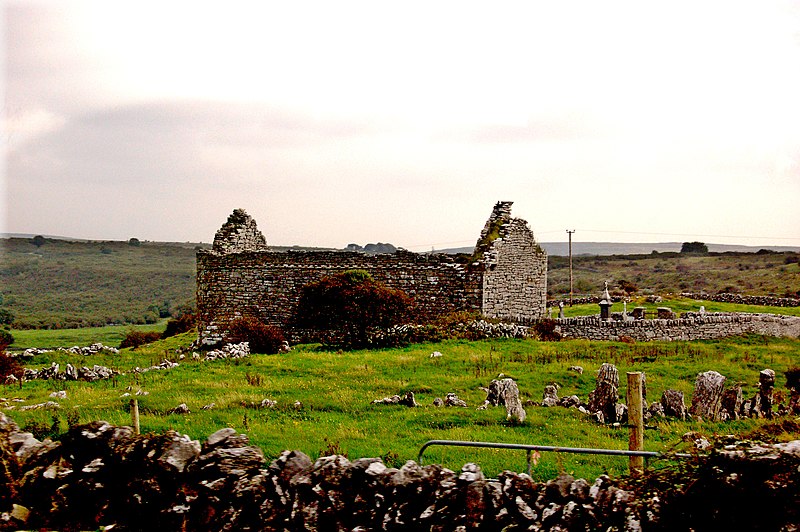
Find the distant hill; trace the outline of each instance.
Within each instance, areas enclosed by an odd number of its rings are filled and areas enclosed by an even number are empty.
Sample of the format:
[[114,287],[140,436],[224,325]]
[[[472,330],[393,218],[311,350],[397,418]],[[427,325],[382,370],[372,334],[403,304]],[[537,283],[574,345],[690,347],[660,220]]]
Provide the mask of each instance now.
[[[655,243],[627,243],[605,242],[573,242],[573,256],[586,255],[598,256],[613,255],[639,255],[650,254],[654,251],[659,253],[680,252],[683,243],[677,242]],[[780,246],[754,246],[715,244],[709,243],[708,247],[710,252],[723,252],[754,253],[762,249],[778,252],[800,252],[800,247]],[[544,242],[540,244],[550,256],[568,256],[568,242]],[[461,253],[472,254],[474,247],[463,247],[439,250],[435,250],[436,253],[443,253],[454,254]]]

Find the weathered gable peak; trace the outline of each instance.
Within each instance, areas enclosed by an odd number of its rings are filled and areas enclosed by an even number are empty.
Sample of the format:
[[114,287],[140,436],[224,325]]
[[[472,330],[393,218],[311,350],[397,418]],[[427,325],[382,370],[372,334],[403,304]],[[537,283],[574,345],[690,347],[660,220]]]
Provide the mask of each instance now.
[[252,251],[265,250],[267,247],[266,240],[262,233],[258,230],[255,220],[242,209],[235,209],[215,235],[213,246],[213,251],[220,253],[235,253],[247,251]]

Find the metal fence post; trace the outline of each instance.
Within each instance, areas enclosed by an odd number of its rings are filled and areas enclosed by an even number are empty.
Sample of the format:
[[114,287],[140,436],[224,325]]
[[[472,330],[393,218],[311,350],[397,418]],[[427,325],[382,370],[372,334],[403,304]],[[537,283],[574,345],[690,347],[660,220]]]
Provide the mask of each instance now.
[[[628,424],[630,428],[629,443],[629,451],[644,451],[644,431],[643,410],[642,387],[642,372],[627,372],[627,379]],[[644,467],[644,460],[643,456],[630,456],[629,461],[629,469],[631,476],[637,476],[643,473]]]

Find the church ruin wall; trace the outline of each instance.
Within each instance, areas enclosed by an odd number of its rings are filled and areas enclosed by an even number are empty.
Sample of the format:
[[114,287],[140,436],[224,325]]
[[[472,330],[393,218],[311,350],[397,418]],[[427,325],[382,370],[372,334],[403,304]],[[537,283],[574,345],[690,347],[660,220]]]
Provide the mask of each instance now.
[[253,219],[242,210],[237,209],[217,233],[212,250],[197,250],[197,312],[200,340],[207,345],[223,340],[223,331],[229,322],[239,317],[251,317],[268,324],[279,326],[291,333],[291,320],[304,285],[352,268],[366,270],[376,279],[390,287],[402,290],[414,298],[419,316],[428,319],[458,311],[474,311],[490,317],[523,323],[546,317],[546,279],[547,257],[535,241],[526,221],[510,217],[511,202],[497,202],[479,240],[471,260],[457,261],[454,256],[442,254],[417,254],[402,250],[392,254],[367,255],[356,252],[323,251],[319,252],[298,251],[270,252]]

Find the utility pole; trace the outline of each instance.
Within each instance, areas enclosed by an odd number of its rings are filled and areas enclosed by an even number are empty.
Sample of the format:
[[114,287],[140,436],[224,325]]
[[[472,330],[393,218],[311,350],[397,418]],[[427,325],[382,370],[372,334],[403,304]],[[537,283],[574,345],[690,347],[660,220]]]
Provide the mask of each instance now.
[[573,277],[572,254],[572,235],[576,230],[566,230],[569,236],[569,273],[570,295],[570,299],[569,304],[571,308],[573,304]]

